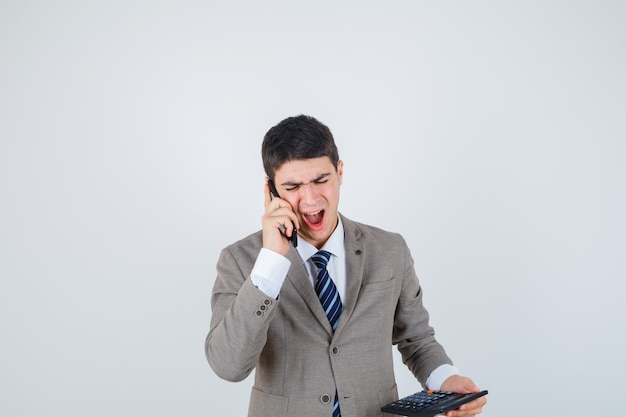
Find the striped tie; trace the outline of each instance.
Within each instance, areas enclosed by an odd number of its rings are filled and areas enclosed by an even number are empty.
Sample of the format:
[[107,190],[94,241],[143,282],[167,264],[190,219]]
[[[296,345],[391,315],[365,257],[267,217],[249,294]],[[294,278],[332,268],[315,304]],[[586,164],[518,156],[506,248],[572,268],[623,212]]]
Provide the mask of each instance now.
[[[315,290],[332,327],[333,331],[336,329],[342,309],[343,309],[341,299],[336,287],[329,275],[326,267],[331,255],[328,251],[319,251],[311,257],[318,270],[318,275],[315,284]],[[334,403],[332,417],[341,417],[337,393],[335,393]]]

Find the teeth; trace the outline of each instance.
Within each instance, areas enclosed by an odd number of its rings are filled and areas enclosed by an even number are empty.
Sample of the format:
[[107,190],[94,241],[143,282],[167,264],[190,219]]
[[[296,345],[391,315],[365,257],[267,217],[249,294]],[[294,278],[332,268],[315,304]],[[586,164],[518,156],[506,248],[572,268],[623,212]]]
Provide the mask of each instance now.
[[318,210],[320,211],[309,213],[305,213],[305,215],[309,216],[313,216],[318,214],[323,210]]

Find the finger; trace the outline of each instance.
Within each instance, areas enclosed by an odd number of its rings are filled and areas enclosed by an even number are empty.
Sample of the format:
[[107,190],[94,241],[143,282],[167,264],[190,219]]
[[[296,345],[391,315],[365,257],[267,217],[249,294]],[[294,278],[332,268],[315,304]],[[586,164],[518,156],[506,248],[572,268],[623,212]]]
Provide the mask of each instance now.
[[279,212],[280,209],[287,209],[290,211],[292,211],[290,204],[285,200],[284,200],[279,197],[272,196],[271,192],[268,191],[269,188],[266,184],[266,190],[269,193],[266,193],[266,212],[271,215],[282,215],[282,211]]
[[470,392],[468,393],[475,393],[480,392],[480,388],[470,379],[468,378],[465,388]]
[[444,384],[442,384],[442,390],[456,392],[465,394],[475,392],[479,392],[479,389],[470,378],[457,375],[453,375],[444,381]]
[[294,221],[290,221],[287,225],[286,223],[285,231],[286,235],[290,237],[293,236],[294,233],[297,233],[297,228]]
[[264,207],[266,211],[267,211],[272,200],[270,189],[270,188],[267,182],[264,185]]
[[[285,200],[278,197],[273,197],[270,201],[266,208],[266,214],[270,217],[274,217],[285,216],[289,217],[289,220],[293,223],[292,227],[299,230],[299,222],[298,218],[289,202]],[[287,224],[285,221],[285,225],[287,228]]]
[[268,217],[272,219],[275,223],[277,228],[282,228],[288,236],[291,236],[291,233],[296,231],[298,227],[298,219],[294,212],[291,210],[290,206],[282,206],[271,212]]
[[482,407],[478,408],[469,410],[456,410],[448,412],[444,414],[447,417],[472,417],[481,414],[483,410]]
[[465,377],[463,377],[458,380],[459,383],[457,392],[464,393],[466,394],[469,393],[479,392],[480,390],[476,384],[469,378]]
[[468,403],[462,405],[459,409],[447,412],[444,416],[451,417],[455,417],[474,416],[481,413],[484,406],[486,405],[487,401],[486,397],[481,397],[477,399]]
[[459,409],[459,410],[468,412],[476,410],[481,410],[487,402],[486,397],[482,397],[480,398],[475,400],[468,403],[462,405]]

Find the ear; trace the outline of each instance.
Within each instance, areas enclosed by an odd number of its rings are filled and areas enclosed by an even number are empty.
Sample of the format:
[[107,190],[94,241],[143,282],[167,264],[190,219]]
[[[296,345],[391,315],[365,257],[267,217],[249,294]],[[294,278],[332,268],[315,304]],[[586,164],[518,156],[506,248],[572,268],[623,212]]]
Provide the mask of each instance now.
[[337,173],[339,177],[339,182],[340,186],[342,184],[343,174],[343,168],[344,164],[342,160],[339,160],[337,164]]

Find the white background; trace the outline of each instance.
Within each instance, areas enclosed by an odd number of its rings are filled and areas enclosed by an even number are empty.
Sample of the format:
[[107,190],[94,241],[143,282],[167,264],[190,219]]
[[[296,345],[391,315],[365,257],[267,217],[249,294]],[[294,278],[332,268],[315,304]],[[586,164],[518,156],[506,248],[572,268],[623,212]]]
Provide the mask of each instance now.
[[[3,417],[198,416],[244,416],[252,379],[235,385],[217,378],[205,362],[203,346],[210,319],[210,294],[220,248],[260,228],[263,178],[259,147],[264,133],[283,118],[302,113],[313,115],[331,127],[346,165],[340,210],[353,219],[402,233],[410,244],[435,328],[456,364],[491,394],[484,416],[620,415],[624,388],[626,241],[626,4],[622,1],[346,1],[342,2],[142,1],[1,1],[0,7],[0,413]],[[400,362],[396,366],[401,396],[420,389]]]

